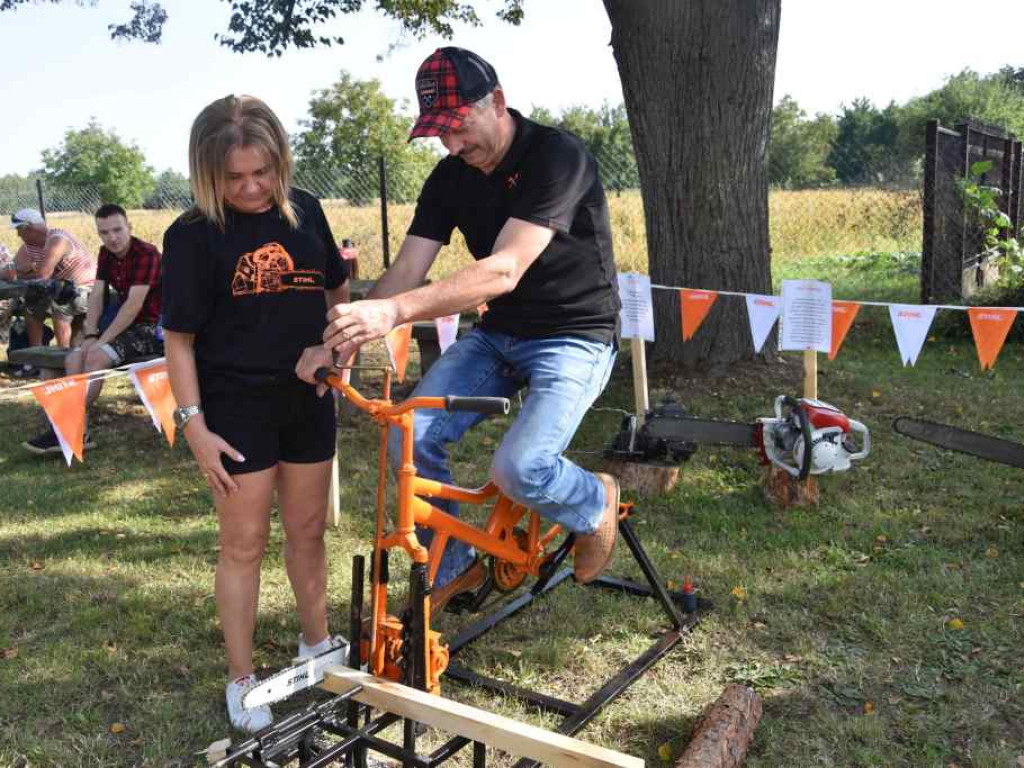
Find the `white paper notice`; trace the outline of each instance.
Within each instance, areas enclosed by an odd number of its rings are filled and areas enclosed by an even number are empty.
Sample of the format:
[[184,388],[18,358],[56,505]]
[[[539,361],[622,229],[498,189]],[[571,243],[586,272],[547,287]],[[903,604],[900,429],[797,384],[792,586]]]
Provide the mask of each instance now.
[[443,354],[456,340],[459,324],[460,314],[458,313],[452,315],[436,318],[435,321],[441,353]]
[[781,308],[781,301],[779,297],[766,295],[749,294],[745,297],[755,353],[760,353],[766,339],[779,316]]
[[647,341],[655,341],[653,315],[653,307],[650,277],[635,273],[618,273],[619,292],[622,305],[620,312],[622,338],[641,338]]
[[914,365],[929,331],[937,308],[933,306],[915,305],[890,305],[889,310],[901,357],[904,365]]
[[815,351],[829,353],[831,346],[832,299],[830,283],[808,280],[784,280],[782,292],[782,329],[780,349],[785,350]]

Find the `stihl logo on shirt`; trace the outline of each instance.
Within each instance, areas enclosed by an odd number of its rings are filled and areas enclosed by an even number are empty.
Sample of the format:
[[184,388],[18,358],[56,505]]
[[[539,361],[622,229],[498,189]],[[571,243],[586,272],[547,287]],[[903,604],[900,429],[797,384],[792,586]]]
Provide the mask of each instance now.
[[321,272],[314,270],[295,270],[293,259],[280,243],[272,242],[240,257],[236,265],[231,287],[233,296],[268,293],[281,293],[288,290],[318,290],[323,288],[325,280]]
[[439,84],[437,78],[423,78],[417,82],[417,92],[422,107],[427,109],[432,108],[438,99],[439,95]]

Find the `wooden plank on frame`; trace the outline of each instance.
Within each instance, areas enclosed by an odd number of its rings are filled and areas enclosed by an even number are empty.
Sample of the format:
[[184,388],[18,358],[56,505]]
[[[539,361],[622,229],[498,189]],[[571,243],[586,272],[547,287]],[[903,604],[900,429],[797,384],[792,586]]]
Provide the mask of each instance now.
[[501,749],[518,756],[533,759],[558,768],[644,768],[642,759],[588,743],[492,713],[343,666],[326,669],[322,687],[334,693],[344,693],[360,685],[364,688],[354,696],[357,701],[406,718]]

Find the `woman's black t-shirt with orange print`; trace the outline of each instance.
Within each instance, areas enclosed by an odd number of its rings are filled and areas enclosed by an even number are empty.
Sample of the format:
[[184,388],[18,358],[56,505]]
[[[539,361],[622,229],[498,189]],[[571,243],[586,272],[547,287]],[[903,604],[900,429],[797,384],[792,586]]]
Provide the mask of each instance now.
[[326,323],[325,289],[338,288],[349,274],[318,200],[306,191],[293,189],[290,196],[300,224],[294,229],[275,206],[261,214],[244,214],[228,209],[225,229],[193,213],[182,214],[165,233],[163,252],[163,327],[170,331],[195,335],[194,350],[202,397],[230,392],[239,388],[272,385],[295,377],[294,368],[304,348],[321,343]]

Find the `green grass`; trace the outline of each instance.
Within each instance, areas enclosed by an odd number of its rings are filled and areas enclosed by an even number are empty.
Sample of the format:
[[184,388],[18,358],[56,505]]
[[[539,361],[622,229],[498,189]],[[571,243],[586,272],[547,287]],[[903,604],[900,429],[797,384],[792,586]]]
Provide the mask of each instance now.
[[[1016,344],[1005,348],[994,371],[981,373],[970,341],[931,340],[914,368],[902,368],[885,310],[865,308],[836,361],[821,360],[820,394],[870,426],[873,453],[852,472],[822,480],[820,508],[777,510],[763,502],[755,455],[738,449],[703,447],[684,468],[677,488],[662,497],[639,499],[636,529],[665,578],[679,581],[686,573],[717,607],[689,638],[584,730],[583,738],[659,762],[658,747],[666,742],[678,757],[702,708],[733,680],[753,685],[763,697],[765,713],[745,766],[1011,766],[1024,747],[1024,520],[1021,471],[935,450],[892,434],[891,418],[908,413],[1024,441],[1024,355]],[[0,765],[192,765],[191,753],[228,734],[222,700],[224,661],[212,594],[217,535],[211,500],[183,446],[167,449],[126,383],[106,390],[93,417],[98,448],[73,468],[24,456],[17,445],[35,426],[38,408],[29,401],[3,402],[0,413]],[[577,701],[646,645],[663,622],[654,604],[567,586],[476,644],[466,660],[515,682]],[[671,396],[703,415],[746,420],[768,413],[775,394],[799,393],[803,367],[797,355],[735,367],[716,380],[651,363],[652,402]],[[372,534],[376,436],[368,420],[348,416],[340,427],[343,524],[327,534],[331,559],[330,592],[335,630],[345,630],[352,554],[368,552]],[[887,256],[777,263],[776,277],[822,277],[832,280],[837,298],[914,301],[917,280]],[[298,629],[281,557],[281,533],[276,525],[264,567],[256,661],[266,673],[290,660]],[[457,481],[480,484],[508,419],[488,421],[458,448],[453,462]],[[448,684],[445,694],[548,727],[555,722],[512,702]],[[583,451],[600,449],[619,426],[617,414],[595,410],[585,422],[572,447]],[[629,356],[624,353],[600,406],[630,408],[632,401]],[[467,618],[445,616],[439,625],[449,637]],[[622,549],[612,570],[637,575]],[[579,461],[595,467],[599,457],[580,452]]]

